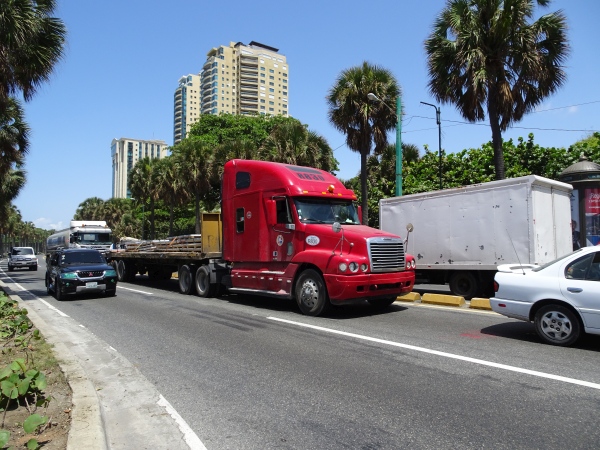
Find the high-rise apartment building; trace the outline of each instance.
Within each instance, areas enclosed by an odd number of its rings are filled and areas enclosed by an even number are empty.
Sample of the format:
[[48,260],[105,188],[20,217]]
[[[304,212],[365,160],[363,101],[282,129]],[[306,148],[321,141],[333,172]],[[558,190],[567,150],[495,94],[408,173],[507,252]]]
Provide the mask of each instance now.
[[161,159],[168,155],[168,147],[165,141],[157,140],[140,140],[125,138],[113,139],[111,145],[112,167],[112,198],[130,198],[131,194],[128,188],[129,173],[136,163],[145,157]]
[[249,45],[231,42],[229,46],[220,46],[209,51],[201,73],[201,114],[218,114],[222,112],[233,114],[263,114],[288,116],[289,80],[289,70],[285,56],[278,53],[278,49],[252,41]]
[[174,94],[174,144],[185,138],[193,122],[197,120],[200,114],[200,75],[189,74],[191,75],[183,76],[179,79],[179,84]]

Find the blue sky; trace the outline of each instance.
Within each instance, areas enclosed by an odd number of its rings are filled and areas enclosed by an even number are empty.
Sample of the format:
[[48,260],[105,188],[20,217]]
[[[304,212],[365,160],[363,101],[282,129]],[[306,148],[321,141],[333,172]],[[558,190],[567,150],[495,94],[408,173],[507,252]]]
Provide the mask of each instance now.
[[[255,41],[278,48],[287,58],[289,69],[289,113],[326,138],[340,164],[339,178],[355,177],[360,168],[359,154],[346,149],[344,135],[336,131],[328,122],[325,97],[341,71],[366,61],[389,69],[401,84],[404,105],[403,142],[438,151],[438,135],[434,109],[419,102],[436,103],[427,90],[426,60],[423,43],[431,30],[434,20],[445,4],[444,0],[410,1],[403,0],[345,1],[341,0],[288,2],[231,0],[225,4],[194,1],[165,0],[58,0],[57,14],[68,27],[68,42],[64,57],[50,80],[25,107],[27,121],[32,128],[31,145],[26,164],[28,183],[15,202],[25,220],[47,229],[66,227],[82,200],[95,196],[105,199],[112,197],[110,143],[113,138],[161,139],[173,145],[173,94],[180,76],[199,72],[209,49],[230,43]],[[571,54],[566,64],[567,84],[533,113],[504,134],[505,139],[535,134],[535,142],[543,146],[566,147],[600,129],[600,104],[598,44],[600,40],[600,2],[593,0],[556,0],[538,13],[563,9],[568,19]],[[492,139],[488,123],[466,124],[451,104],[441,105],[442,129],[442,146],[448,153],[478,147]]]

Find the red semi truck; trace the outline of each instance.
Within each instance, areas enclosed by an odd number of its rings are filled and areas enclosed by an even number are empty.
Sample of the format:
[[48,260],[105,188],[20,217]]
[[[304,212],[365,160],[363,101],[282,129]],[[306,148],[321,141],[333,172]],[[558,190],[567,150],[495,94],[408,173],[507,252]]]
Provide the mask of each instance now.
[[415,262],[412,256],[405,253],[405,241],[399,236],[360,224],[356,196],[331,174],[318,169],[270,162],[247,160],[231,160],[225,165],[222,179],[221,214],[203,214],[201,237],[191,237],[192,247],[180,244],[186,239],[176,238],[157,248],[113,251],[107,257],[115,265],[120,281],[130,281],[138,273],[147,273],[153,277],[170,277],[173,272],[178,271],[180,292],[187,294],[195,290],[202,297],[212,297],[222,285],[231,293],[242,293],[295,299],[302,313],[309,315],[319,315],[331,304],[343,304],[358,300],[365,300],[378,307],[388,306],[401,294],[412,291],[415,279]]

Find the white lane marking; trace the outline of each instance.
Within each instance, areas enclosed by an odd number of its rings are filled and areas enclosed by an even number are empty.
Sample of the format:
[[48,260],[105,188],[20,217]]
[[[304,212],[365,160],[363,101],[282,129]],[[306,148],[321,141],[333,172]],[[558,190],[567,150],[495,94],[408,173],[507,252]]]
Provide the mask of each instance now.
[[69,317],[69,316],[49,303],[46,301],[38,297],[34,297],[36,298],[50,309],[56,312],[60,315],[64,317]]
[[383,344],[406,349],[435,355],[467,362],[530,375],[592,388],[600,390],[600,384],[585,381],[567,377],[531,370],[522,368],[469,357],[459,355],[396,342],[332,329],[307,324],[274,317],[267,317],[267,319],[316,330]]
[[157,404],[165,408],[166,410],[171,416],[175,421],[183,435],[186,442],[190,449],[195,450],[207,450],[206,448],[199,438],[180,415],[177,412],[169,402],[160,394]]
[[145,294],[149,295],[153,295],[153,293],[139,290],[128,288],[120,286],[116,286],[119,288],[117,289],[123,289],[131,291]]

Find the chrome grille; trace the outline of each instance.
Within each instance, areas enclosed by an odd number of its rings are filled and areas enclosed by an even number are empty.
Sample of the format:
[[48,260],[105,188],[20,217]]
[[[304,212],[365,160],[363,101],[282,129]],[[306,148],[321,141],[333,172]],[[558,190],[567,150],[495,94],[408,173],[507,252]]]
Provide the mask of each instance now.
[[401,238],[371,238],[367,240],[368,244],[371,267],[371,272],[390,272],[405,270],[405,260],[404,243]]
[[101,277],[105,274],[103,270],[99,271],[89,271],[81,270],[76,272],[79,278],[84,278]]

